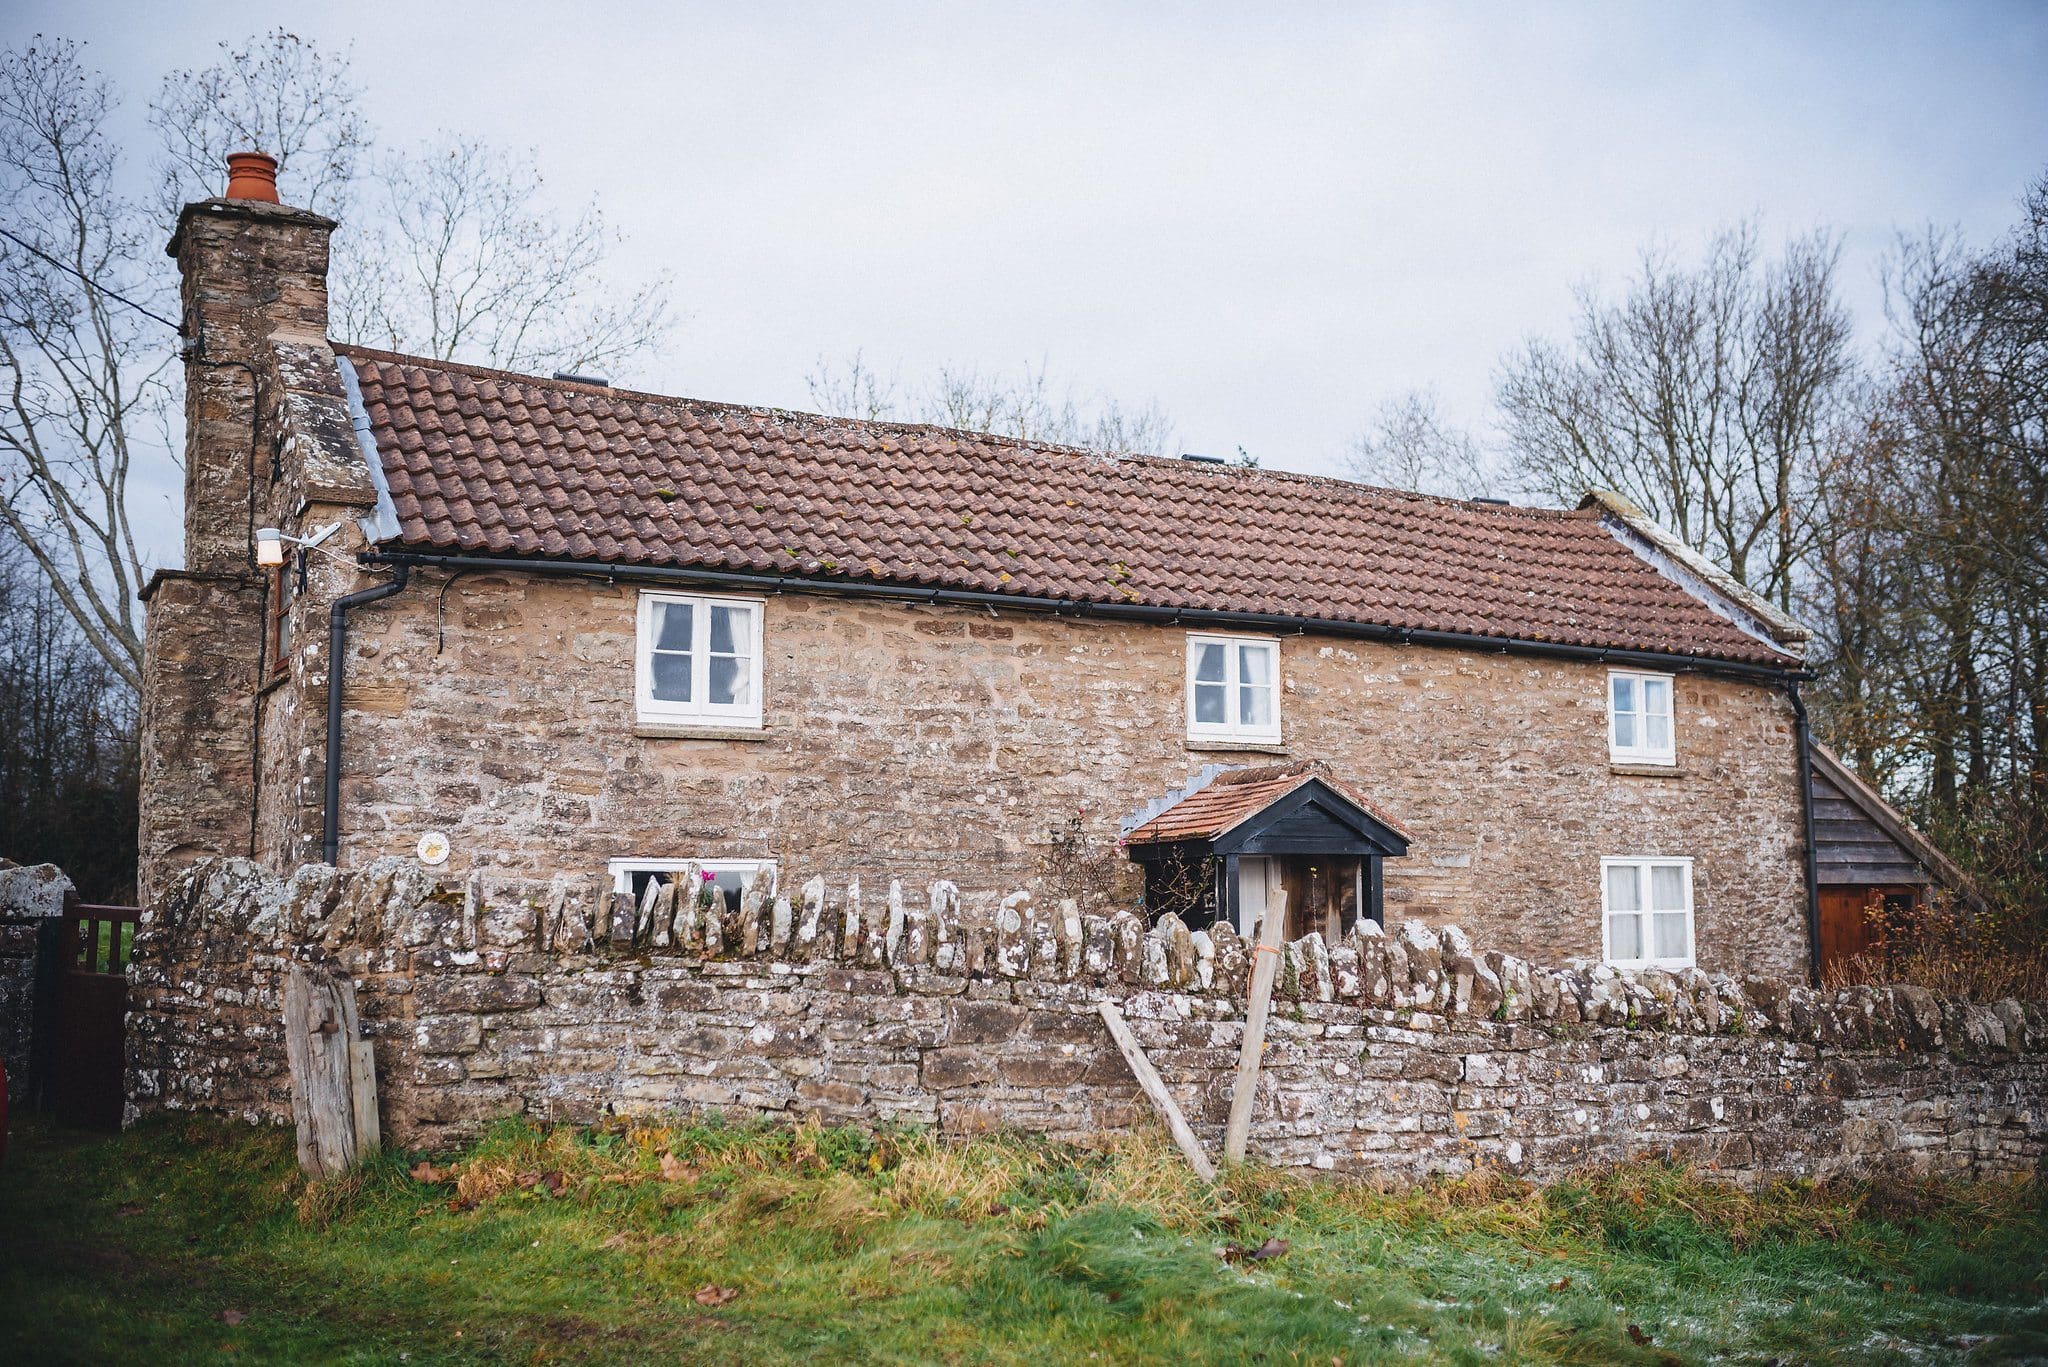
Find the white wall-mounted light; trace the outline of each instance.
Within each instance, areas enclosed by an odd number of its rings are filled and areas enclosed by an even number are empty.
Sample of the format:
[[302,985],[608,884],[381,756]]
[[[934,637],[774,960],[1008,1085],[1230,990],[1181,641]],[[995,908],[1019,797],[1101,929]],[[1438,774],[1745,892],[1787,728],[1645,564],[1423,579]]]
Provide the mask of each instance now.
[[309,548],[318,546],[339,529],[340,524],[336,523],[322,529],[309,538],[291,537],[272,527],[258,528],[255,532],[255,548],[256,562],[259,567],[272,568],[283,565],[285,561],[285,542]]

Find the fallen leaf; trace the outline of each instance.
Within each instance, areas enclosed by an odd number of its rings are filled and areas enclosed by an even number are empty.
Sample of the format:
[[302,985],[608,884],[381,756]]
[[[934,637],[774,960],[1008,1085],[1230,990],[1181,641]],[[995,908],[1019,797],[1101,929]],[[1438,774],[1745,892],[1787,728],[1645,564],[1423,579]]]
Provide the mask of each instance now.
[[566,1185],[566,1179],[563,1173],[556,1171],[550,1171],[543,1174],[541,1181],[552,1196],[560,1196]]
[[438,1168],[428,1160],[421,1160],[410,1169],[409,1174],[414,1180],[422,1183],[437,1184],[452,1180],[453,1175],[450,1171]]
[[1550,1285],[1549,1289],[1553,1292],[1561,1292],[1569,1289],[1572,1285],[1572,1278],[1567,1274]]
[[1651,1338],[1636,1323],[1628,1323],[1625,1328],[1632,1342],[1639,1346],[1645,1346],[1651,1342]]
[[664,1152],[660,1157],[660,1173],[663,1181],[678,1182],[687,1180],[694,1175],[694,1170],[676,1158],[672,1153]]
[[118,1207],[116,1213],[122,1217],[130,1217],[143,1213],[146,1208],[144,1203],[130,1203]]
[[602,1241],[601,1247],[614,1252],[628,1247],[632,1241],[628,1234],[621,1232],[609,1236]]
[[1276,1238],[1270,1238],[1246,1256],[1255,1260],[1265,1260],[1283,1256],[1289,1251],[1290,1245],[1287,1240]]
[[700,1306],[713,1307],[720,1306],[734,1299],[738,1294],[737,1288],[723,1287],[712,1284],[706,1284],[695,1292],[693,1298]]
[[238,1325],[246,1320],[247,1313],[238,1309],[226,1308],[217,1313],[215,1318],[232,1327]]

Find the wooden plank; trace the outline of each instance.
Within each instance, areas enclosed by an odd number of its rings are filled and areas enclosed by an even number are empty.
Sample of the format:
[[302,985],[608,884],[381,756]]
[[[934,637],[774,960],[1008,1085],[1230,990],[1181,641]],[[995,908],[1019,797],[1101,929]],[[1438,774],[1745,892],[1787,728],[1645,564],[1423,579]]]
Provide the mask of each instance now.
[[357,1162],[380,1148],[380,1123],[378,1114],[374,1054],[370,1043],[362,1034],[352,977],[343,972],[333,978],[341,1014],[342,1038],[347,1042],[352,1126],[354,1138],[354,1155]]
[[375,1153],[381,1148],[381,1128],[378,1110],[374,1054],[371,1042],[365,1039],[356,1039],[350,1045],[351,1089],[356,1136],[356,1150],[359,1158]]
[[1214,1182],[1217,1173],[1178,1107],[1130,1029],[1116,1003],[1105,1000],[1098,1004],[1098,1011],[1138,1083],[1196,1173],[1204,1182]]
[[1243,1162],[1262,1055],[1271,994],[1279,963],[1279,947],[1286,916],[1287,896],[1283,889],[1272,894],[1262,920],[1252,970],[1246,1025],[1233,1089],[1225,1145],[1226,1163]]

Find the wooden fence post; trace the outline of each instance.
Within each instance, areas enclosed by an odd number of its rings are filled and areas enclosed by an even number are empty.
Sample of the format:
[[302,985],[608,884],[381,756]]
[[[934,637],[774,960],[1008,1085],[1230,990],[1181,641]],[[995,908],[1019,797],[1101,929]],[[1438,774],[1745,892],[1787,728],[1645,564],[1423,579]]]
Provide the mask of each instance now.
[[292,964],[284,991],[284,1027],[300,1167],[312,1177],[337,1176],[380,1145],[373,1060],[369,1042],[361,1039],[352,979],[322,966]]
[[1272,990],[1277,972],[1288,898],[1284,889],[1274,892],[1262,919],[1252,968],[1246,1024],[1233,1088],[1225,1142],[1225,1161],[1239,1164],[1244,1159],[1256,1087],[1260,1068]]

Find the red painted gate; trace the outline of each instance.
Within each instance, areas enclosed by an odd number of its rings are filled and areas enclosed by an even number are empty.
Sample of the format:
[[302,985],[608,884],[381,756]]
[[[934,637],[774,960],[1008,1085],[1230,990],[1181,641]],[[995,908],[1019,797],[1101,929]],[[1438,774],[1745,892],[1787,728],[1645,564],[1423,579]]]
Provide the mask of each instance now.
[[138,908],[87,904],[67,900],[63,921],[61,981],[58,986],[55,1037],[50,1051],[48,1095],[61,1124],[118,1130],[123,1111],[124,1024],[126,1001],[126,969],[140,912]]

